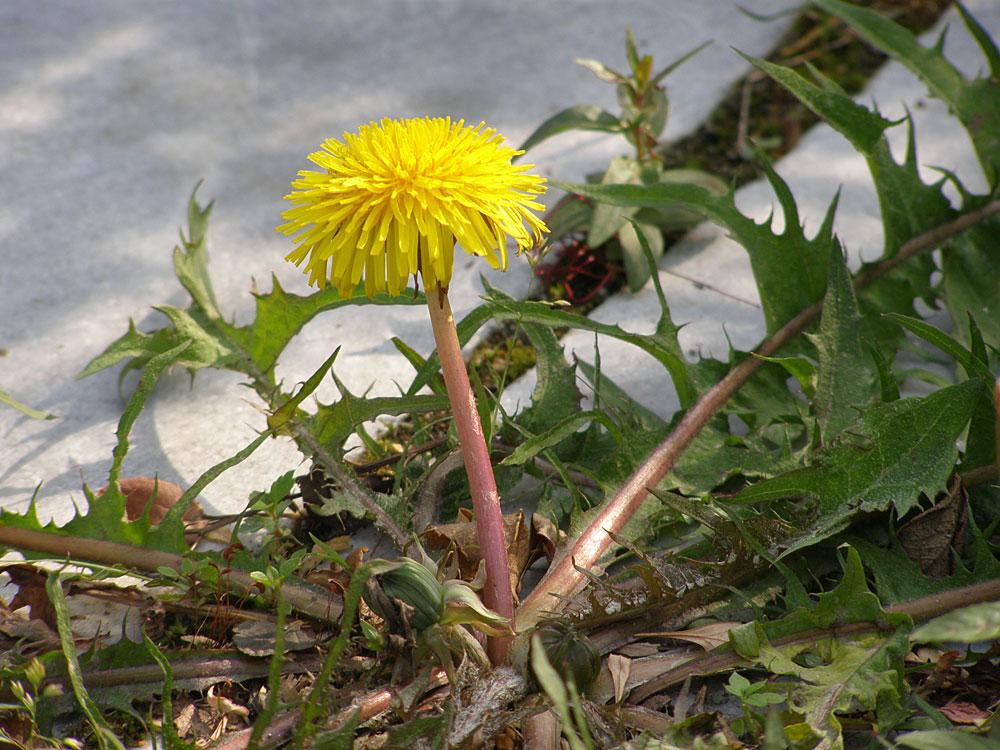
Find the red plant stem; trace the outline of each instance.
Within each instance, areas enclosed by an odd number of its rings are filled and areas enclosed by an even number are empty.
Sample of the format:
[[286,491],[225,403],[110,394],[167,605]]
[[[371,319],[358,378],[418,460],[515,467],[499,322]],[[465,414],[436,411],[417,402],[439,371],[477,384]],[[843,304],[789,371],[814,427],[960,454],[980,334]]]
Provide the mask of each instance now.
[[[454,319],[445,289],[427,290],[427,300],[438,353],[469,481],[481,558],[485,561],[486,579],[484,600],[487,607],[513,622],[513,601],[506,540],[503,524],[501,507],[491,462],[458,338]],[[487,642],[487,652],[494,666],[505,662],[511,639],[490,636]]]
[[[673,466],[683,451],[710,419],[747,380],[764,361],[757,356],[751,356],[734,368],[718,383],[703,394],[684,416],[673,431],[661,442],[578,537],[569,552],[551,569],[518,609],[516,630],[520,632],[530,629],[549,611],[558,610],[562,601],[576,593],[586,583],[586,576],[577,568],[587,571],[606,553],[612,543],[612,535],[618,534],[646,499],[650,487],[654,487]],[[979,208],[907,241],[895,256],[861,273],[853,282],[856,289],[868,285],[911,257],[931,248],[1000,212],[1000,200],[995,200]],[[770,356],[810,323],[822,311],[822,302],[817,302],[803,310],[766,341],[756,353],[760,356]]]

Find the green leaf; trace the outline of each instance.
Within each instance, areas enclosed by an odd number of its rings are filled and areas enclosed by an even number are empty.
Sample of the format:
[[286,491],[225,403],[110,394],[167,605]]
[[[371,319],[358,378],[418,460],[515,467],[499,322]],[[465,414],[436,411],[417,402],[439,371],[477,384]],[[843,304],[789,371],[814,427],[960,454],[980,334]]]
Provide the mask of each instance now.
[[538,433],[546,431],[570,415],[579,412],[582,396],[576,384],[576,367],[566,361],[564,349],[550,327],[530,323],[523,325],[523,329],[535,349],[537,357],[536,369],[537,379],[532,395],[531,404],[517,415],[517,423],[531,432]]
[[616,117],[598,106],[579,105],[562,110],[546,120],[520,145],[518,151],[527,151],[542,142],[556,135],[572,130],[597,131],[601,132],[614,133],[623,132],[623,127]]
[[995,130],[1000,119],[1000,87],[995,82],[999,66],[997,48],[983,28],[960,6],[963,19],[987,57],[994,79],[982,78],[969,82],[942,54],[943,38],[932,48],[923,47],[914,34],[886,16],[870,9],[838,0],[815,0],[819,7],[844,21],[861,35],[865,40],[905,65],[925,83],[933,96],[944,101],[968,131],[980,161],[991,185],[996,185],[1000,161],[1000,141]]
[[1000,263],[998,259],[996,238],[1000,235],[1000,221],[993,220],[972,228],[954,238],[942,251],[941,284],[944,300],[953,321],[956,334],[963,342],[968,343],[967,328],[970,316],[976,323],[986,344],[1000,351]]
[[[605,243],[616,235],[629,218],[639,210],[637,206],[623,206],[600,202],[594,207],[588,232],[588,244],[592,247],[597,247]],[[639,184],[641,179],[642,165],[636,159],[629,157],[616,157],[611,160],[610,164],[601,181],[602,185],[625,184]]]
[[1000,639],[1000,600],[968,606],[937,617],[916,629],[911,635],[911,640],[918,643],[937,642],[951,642],[970,643],[989,642]]
[[342,396],[339,400],[330,404],[319,403],[316,412],[306,423],[306,427],[329,449],[339,450],[359,425],[383,415],[397,415],[449,409],[448,397],[444,395],[425,395],[376,397],[356,396],[333,372],[332,376]]
[[622,436],[618,427],[610,417],[602,411],[594,410],[589,410],[576,413],[565,418],[544,432],[527,439],[502,461],[502,465],[521,465],[530,460],[543,451],[558,445],[569,436],[577,432],[585,425],[593,422],[597,422],[604,426],[617,442],[621,442]]
[[680,57],[669,64],[650,78],[650,86],[656,86],[671,73],[704,49],[712,44],[711,39],[685,53]]
[[627,82],[628,78],[622,74],[615,71],[599,61],[589,58],[574,58],[573,62],[591,71],[596,77],[605,82],[619,84]]
[[879,199],[885,234],[884,259],[894,256],[905,241],[918,234],[953,218],[955,213],[939,186],[923,184],[918,172],[917,156],[911,121],[906,159],[903,164],[896,164],[883,132],[894,123],[855,102],[832,82],[823,79],[821,87],[811,83],[792,69],[757,58],[743,56],[750,62],[772,77],[852,143],[866,159],[874,181]]
[[36,410],[21,403],[16,400],[5,391],[0,390],[0,403],[6,404],[22,413],[32,419],[41,420],[47,420],[56,419],[55,415]]
[[200,309],[212,320],[221,319],[208,270],[207,231],[208,220],[215,201],[203,208],[197,201],[196,196],[200,181],[192,193],[188,206],[188,237],[181,236],[181,245],[174,248],[173,259],[175,274]]
[[[125,499],[118,488],[117,482],[121,475],[123,463],[129,448],[129,435],[159,377],[165,369],[182,358],[190,344],[185,342],[150,359],[119,421],[117,432],[118,441],[114,449],[107,490],[99,499],[88,488],[84,488],[88,507],[59,528],[53,521],[43,526],[38,519],[34,500],[23,516],[0,509],[0,524],[141,546],[176,553],[186,552],[188,548],[184,541],[181,503],[177,504],[155,530],[150,530],[148,515],[130,522],[125,519]],[[193,497],[189,489],[188,498],[182,503],[185,507]],[[199,485],[198,491],[205,486],[206,482]]]
[[489,320],[512,320],[521,324],[538,323],[552,328],[567,327],[605,335],[630,343],[646,352],[663,365],[670,375],[682,406],[687,407],[693,403],[696,392],[691,369],[677,340],[677,328],[669,317],[668,311],[661,305],[661,313],[655,333],[644,335],[631,333],[615,325],[601,323],[584,316],[556,308],[547,303],[531,301],[517,301],[487,284],[485,302],[459,324],[459,337],[462,344],[469,339],[476,328]]
[[[843,747],[838,715],[863,709],[882,711],[886,705],[899,704],[902,689],[903,657],[909,649],[907,634],[911,626],[908,616],[886,613],[867,587],[860,557],[854,548],[847,548],[843,579],[832,592],[821,594],[813,608],[796,610],[781,620],[773,623],[752,622],[730,633],[731,644],[740,655],[775,675],[793,679],[787,696],[790,708],[803,715],[808,725],[825,737],[824,747]],[[851,638],[839,637],[797,642],[787,646],[774,647],[771,640],[812,629],[833,628],[855,622],[889,623],[895,630],[888,636],[878,633]],[[776,688],[782,683],[774,682],[770,687]]]
[[90,696],[85,685],[70,622],[70,618],[59,572],[53,571],[47,577],[45,587],[56,617],[56,621],[62,653],[65,659],[68,676],[74,697],[90,724],[97,741],[97,746],[103,750],[113,748],[124,750],[124,746],[116,736]]
[[325,375],[329,372],[340,351],[340,347],[337,347],[327,360],[313,373],[295,394],[268,416],[267,423],[270,430],[280,434],[289,432],[287,425],[296,415],[302,402],[317,389]]
[[754,354],[755,357],[778,365],[796,380],[806,396],[812,399],[817,387],[817,369],[815,364],[807,358],[798,356],[778,357],[768,357]]
[[819,419],[822,442],[828,445],[836,435],[855,422],[877,394],[877,375],[872,359],[862,345],[860,335],[860,314],[844,256],[839,250],[831,253],[828,285],[819,330],[811,339],[818,349],[819,371],[814,406]]
[[858,429],[858,440],[838,441],[821,453],[812,465],[758,483],[735,496],[738,503],[755,503],[786,498],[803,498],[811,501],[814,520],[811,527],[800,535],[786,541],[783,555],[816,543],[844,529],[858,513],[878,511],[893,507],[902,515],[916,505],[922,494],[933,496],[943,488],[954,467],[958,452],[955,443],[968,423],[976,400],[976,380],[935,391],[925,398],[908,398],[875,407],[868,411]]
[[997,746],[996,741],[985,737],[977,736],[958,729],[950,730],[931,730],[912,732],[898,736],[895,741],[898,746],[915,750],[996,750]]
[[633,424],[645,433],[662,433],[666,428],[668,423],[655,413],[636,401],[604,374],[599,374],[594,366],[579,360],[576,365],[595,391],[595,401],[599,399],[603,409],[616,415],[619,422]]
[[865,539],[850,537],[851,544],[863,555],[866,567],[870,570],[877,591],[881,600],[887,604],[897,604],[959,588],[985,582],[1000,577],[1000,562],[991,549],[989,542],[975,524],[973,517],[971,523],[973,531],[972,548],[972,561],[968,568],[962,559],[955,557],[956,573],[943,578],[931,578],[923,574],[918,562],[911,559],[896,541],[891,548],[880,547]]
[[276,277],[272,277],[272,291],[265,294],[256,294],[256,313],[253,323],[238,328],[226,327],[226,334],[232,341],[249,354],[257,368],[266,373],[270,373],[280,354],[295,335],[313,318],[320,313],[350,306],[374,306],[426,304],[423,295],[392,297],[386,294],[379,294],[370,298],[357,291],[353,296],[342,297],[336,289],[329,287],[306,296],[285,292]]
[[660,258],[664,251],[664,239],[659,227],[654,224],[632,221],[621,227],[619,231],[619,241],[626,273],[626,278],[630,291],[637,292],[643,287],[650,277],[651,271],[644,255],[643,241],[644,239],[654,259]]
[[965,371],[968,377],[977,377],[988,381],[992,379],[987,363],[980,359],[973,356],[972,352],[951,336],[920,319],[899,314],[889,313],[884,317],[898,323],[912,333],[931,344],[958,362]]
[[825,291],[828,260],[831,249],[839,246],[831,231],[837,199],[832,202],[821,228],[812,239],[806,239],[799,219],[796,205],[787,184],[765,163],[765,170],[782,207],[786,226],[781,234],[773,233],[769,220],[760,226],[737,210],[732,191],[721,197],[703,186],[686,184],[662,183],[638,185],[600,185],[566,184],[560,186],[567,190],[613,205],[657,209],[670,207],[678,203],[686,205],[726,228],[749,253],[769,332],[774,332],[809,305],[820,300]]
[[668,482],[679,488],[686,494],[708,493],[731,477],[738,475],[755,478],[772,476],[783,468],[783,462],[779,461],[752,437],[739,437],[728,434],[724,420],[717,419],[699,432],[680,456],[668,476]]

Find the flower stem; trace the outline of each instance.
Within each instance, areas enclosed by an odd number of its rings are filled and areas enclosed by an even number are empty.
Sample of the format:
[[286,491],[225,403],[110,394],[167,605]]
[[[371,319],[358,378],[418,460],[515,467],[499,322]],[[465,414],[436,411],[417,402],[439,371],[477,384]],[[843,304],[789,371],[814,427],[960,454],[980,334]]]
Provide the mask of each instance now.
[[[428,305],[438,353],[469,481],[481,558],[485,562],[486,578],[484,602],[488,608],[513,621],[513,601],[507,549],[499,497],[489,454],[458,338],[454,319],[445,289],[439,287],[427,290]],[[504,663],[511,639],[490,636],[487,643],[487,652],[494,665]]]

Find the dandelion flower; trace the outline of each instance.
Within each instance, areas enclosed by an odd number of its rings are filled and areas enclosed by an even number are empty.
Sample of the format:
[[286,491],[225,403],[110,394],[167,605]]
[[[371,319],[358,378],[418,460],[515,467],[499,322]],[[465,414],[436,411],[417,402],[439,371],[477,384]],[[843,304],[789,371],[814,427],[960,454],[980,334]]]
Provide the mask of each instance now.
[[521,252],[540,240],[547,227],[534,212],[545,208],[533,199],[545,191],[544,178],[526,173],[533,165],[513,165],[511,159],[522,152],[503,146],[503,137],[483,123],[473,127],[449,118],[393,119],[361,126],[358,133],[344,133],[343,141],[328,139],[308,158],[323,171],[301,170],[286,198],[293,206],[282,214],[286,222],[277,231],[293,237],[298,246],[286,258],[305,269],[310,283],[322,288],[329,282],[346,295],[364,278],[368,296],[384,291],[397,296],[418,271],[426,289],[449,287],[456,241],[470,254],[484,257],[493,267],[507,269],[507,238],[511,237]]

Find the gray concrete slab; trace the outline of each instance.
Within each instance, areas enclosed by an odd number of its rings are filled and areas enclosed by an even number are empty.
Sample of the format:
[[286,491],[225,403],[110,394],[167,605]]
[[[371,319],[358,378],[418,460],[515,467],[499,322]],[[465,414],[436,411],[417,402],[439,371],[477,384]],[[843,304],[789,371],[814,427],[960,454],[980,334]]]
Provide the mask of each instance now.
[[[28,404],[59,416],[55,422],[34,422],[0,408],[0,504],[22,508],[40,482],[43,513],[65,518],[82,482],[103,485],[121,409],[113,371],[77,383],[72,377],[135,319],[141,329],[161,324],[149,304],[186,304],[169,260],[189,192],[203,178],[201,197],[217,201],[210,232],[213,274],[221,306],[243,322],[251,312],[250,278],[266,281],[274,271],[288,290],[304,292],[303,276],[281,259],[290,247],[274,230],[290,180],[321,141],[376,118],[438,114],[487,121],[516,144],[545,118],[571,103],[614,105],[612,89],[569,61],[576,56],[594,57],[624,67],[623,31],[632,24],[642,47],[663,64],[708,38],[718,42],[671,77],[672,112],[667,134],[674,138],[696,127],[746,66],[727,46],[763,55],[781,34],[783,23],[760,24],[739,13],[731,0],[678,0],[667,7],[657,0],[516,2],[369,0],[365,2],[150,2],[9,0],[0,7],[0,345],[0,387]],[[191,389],[185,372],[165,376],[135,429],[125,471],[189,484],[206,468],[244,446],[264,423],[251,394],[227,373],[203,372]],[[431,349],[431,336],[419,308],[331,313],[314,322],[284,358],[280,372],[290,383],[306,377],[337,344],[345,346],[337,371],[353,390],[387,393],[410,373],[388,340],[397,334],[424,353]],[[241,508],[248,492],[298,464],[300,457],[286,441],[273,441],[204,492],[205,506],[216,511]],[[545,145],[532,155],[544,174],[574,181],[625,149],[617,139],[573,134]],[[473,306],[478,292],[473,274],[457,274],[453,303],[459,313]],[[490,280],[513,294],[524,293],[529,277],[525,264],[514,264],[511,273]],[[768,13],[786,7],[784,0],[754,0],[754,9]]]

